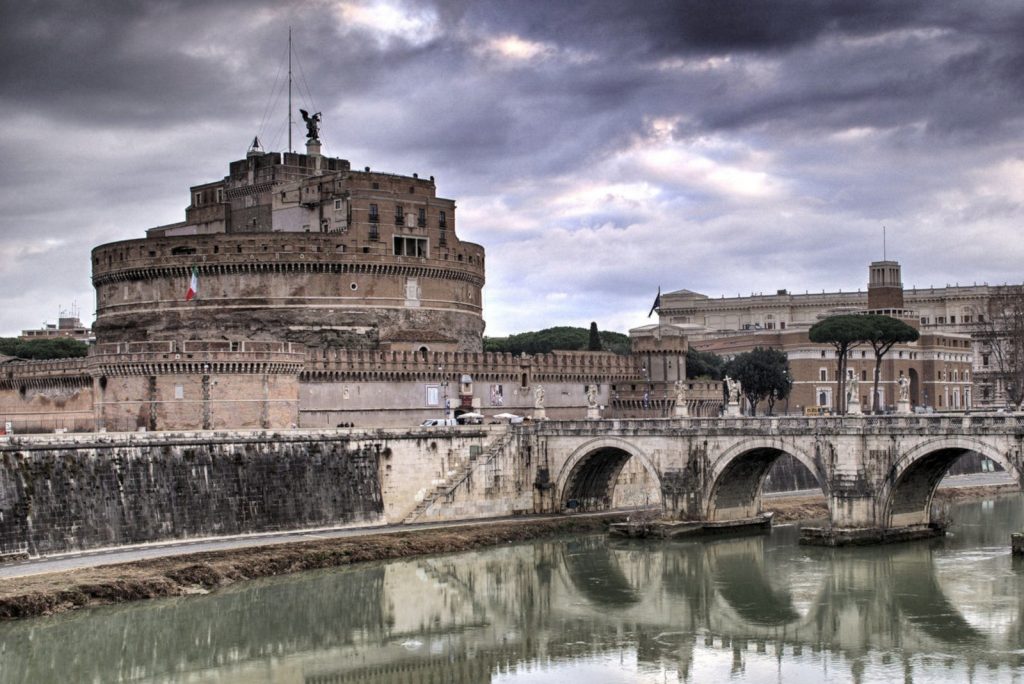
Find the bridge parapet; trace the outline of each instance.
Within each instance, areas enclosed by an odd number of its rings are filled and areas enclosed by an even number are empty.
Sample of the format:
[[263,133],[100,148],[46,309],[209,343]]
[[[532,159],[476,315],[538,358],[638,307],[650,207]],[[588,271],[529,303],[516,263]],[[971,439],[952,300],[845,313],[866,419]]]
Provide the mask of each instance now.
[[516,427],[522,433],[540,436],[585,435],[656,435],[669,436],[673,434],[756,435],[764,436],[773,435],[803,436],[812,435],[887,435],[891,436],[933,434],[1007,435],[1024,432],[1024,414],[942,414],[938,415],[809,417],[799,416],[720,418],[667,418],[542,421]]

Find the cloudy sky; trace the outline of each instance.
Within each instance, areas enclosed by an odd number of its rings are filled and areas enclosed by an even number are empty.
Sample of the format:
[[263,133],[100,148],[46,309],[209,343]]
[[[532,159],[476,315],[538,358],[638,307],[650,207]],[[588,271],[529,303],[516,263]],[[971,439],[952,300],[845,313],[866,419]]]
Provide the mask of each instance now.
[[88,251],[100,242],[143,237],[146,228],[183,219],[189,185],[219,179],[258,134],[268,150],[287,147],[285,101],[280,97],[289,25],[293,31],[302,106],[322,111],[324,151],[361,167],[437,177],[439,195],[457,199],[459,236],[486,246],[488,260],[485,315],[491,335],[597,320],[602,329],[623,330],[644,323],[655,292],[687,288],[712,296],[865,287],[867,263],[882,256],[882,226],[887,227],[889,257],[901,261],[906,286],[1024,280],[1024,9],[1019,0],[909,0],[505,1],[426,0],[69,2],[4,2],[0,10],[0,308],[0,336],[39,326],[76,302],[85,321],[94,317]]

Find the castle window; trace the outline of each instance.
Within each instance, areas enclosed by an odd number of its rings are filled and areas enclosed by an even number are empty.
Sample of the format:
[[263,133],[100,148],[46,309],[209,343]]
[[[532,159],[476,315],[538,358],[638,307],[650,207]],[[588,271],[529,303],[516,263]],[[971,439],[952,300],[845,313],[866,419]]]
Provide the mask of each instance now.
[[426,227],[426,221],[425,208],[421,208],[418,210],[417,227]]
[[428,240],[425,238],[401,236],[394,236],[393,243],[394,255],[401,256],[426,257],[428,249]]
[[443,229],[441,231],[440,229],[439,245],[443,246],[447,246],[447,236],[446,238],[447,231]]
[[822,381],[827,381],[827,369],[823,368],[822,368],[820,369],[819,370],[819,380]]
[[922,325],[928,325],[929,323],[929,318],[927,317],[921,317],[920,321]]
[[413,186],[409,186],[409,194],[414,194],[415,192],[415,187]]
[[342,204],[342,200],[338,199],[337,199],[335,200],[334,201],[334,209],[336,210],[340,210],[343,208]]
[[404,209],[401,205],[395,206],[395,225],[402,225],[404,222]]
[[952,314],[949,318],[949,323],[951,324],[955,324],[956,320],[956,317],[953,315]]
[[370,222],[375,223],[379,222],[378,204],[369,204],[369,218]]
[[372,188],[372,189],[376,190],[379,189],[379,183],[377,182],[373,182],[371,186]]
[[196,206],[200,206],[202,203],[202,193],[195,193],[194,204]]
[[439,214],[438,223],[439,227],[443,228],[447,228],[446,215],[446,211],[440,211]]

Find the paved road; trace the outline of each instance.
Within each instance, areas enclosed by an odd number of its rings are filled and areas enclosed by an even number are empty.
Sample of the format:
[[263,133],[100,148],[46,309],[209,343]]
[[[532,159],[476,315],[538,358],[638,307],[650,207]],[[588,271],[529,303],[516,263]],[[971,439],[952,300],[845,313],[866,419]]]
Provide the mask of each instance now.
[[[451,528],[503,523],[511,521],[534,521],[550,519],[564,519],[566,514],[509,517],[458,522],[426,523],[407,525],[385,525],[291,531],[287,532],[219,537],[215,539],[180,540],[123,547],[99,549],[61,554],[0,564],[0,579],[56,572],[156,558],[212,551],[217,551],[313,540],[364,536],[370,534],[391,534],[420,529]],[[584,517],[607,515],[607,512],[575,514]]]
[[[211,551],[216,551],[321,539],[341,538],[375,534],[390,534],[412,530],[501,523],[516,520],[564,519],[565,515],[549,515],[468,521],[452,523],[428,523],[409,525],[332,528],[275,533],[246,535],[224,538],[177,541],[76,552],[8,563],[0,565],[0,579],[55,572],[155,558]],[[985,486],[1014,483],[1012,477],[1003,471],[946,477],[939,487]],[[815,495],[821,490],[813,489],[765,494],[766,498],[780,498]],[[581,515],[603,515],[602,513]]]

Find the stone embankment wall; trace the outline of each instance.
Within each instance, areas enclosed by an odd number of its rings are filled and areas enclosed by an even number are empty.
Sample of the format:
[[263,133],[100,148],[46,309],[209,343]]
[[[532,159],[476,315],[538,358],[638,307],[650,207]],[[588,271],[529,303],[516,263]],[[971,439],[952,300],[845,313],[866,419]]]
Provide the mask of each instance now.
[[[505,438],[508,427],[427,429],[385,432],[352,430],[263,432],[120,433],[10,437],[0,439],[0,555],[25,553],[32,555],[171,540],[313,528],[403,522],[429,493],[487,449],[489,442]],[[473,490],[473,504],[456,509],[440,505],[434,519],[487,516],[507,510],[496,503],[507,494],[507,490]],[[521,483],[528,493],[532,483]]]

